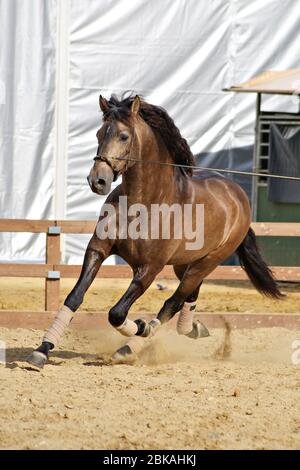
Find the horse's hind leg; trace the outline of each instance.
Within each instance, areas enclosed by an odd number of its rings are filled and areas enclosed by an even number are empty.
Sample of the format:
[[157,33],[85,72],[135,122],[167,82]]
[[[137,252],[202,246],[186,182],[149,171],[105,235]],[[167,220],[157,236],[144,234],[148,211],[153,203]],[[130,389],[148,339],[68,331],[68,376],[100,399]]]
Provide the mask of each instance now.
[[219,261],[213,263],[211,257],[207,257],[195,262],[188,266],[183,275],[180,284],[172,296],[168,299],[165,302],[157,317],[160,321],[163,324],[169,321],[176,313],[184,308],[185,303],[194,303],[198,296],[199,290],[204,278],[214,269],[219,265]]
[[[182,280],[172,296],[166,300],[157,317],[156,322],[158,319],[160,326],[172,319],[175,314],[183,309],[185,302],[192,303],[197,299],[200,287],[205,277],[217,267],[224,258],[222,249],[217,249],[215,252],[187,266],[185,270],[183,265],[181,269],[176,267],[177,275]],[[208,331],[204,325],[193,322],[191,325],[192,329],[188,335],[192,338],[196,338],[209,335]],[[126,345],[131,348],[136,346],[134,340]],[[137,349],[142,349],[141,345],[137,345]],[[153,329],[151,329],[149,334],[153,334]]]
[[58,312],[53,323],[45,333],[41,345],[28,357],[27,361],[38,368],[42,368],[47,360],[49,351],[58,345],[59,341],[65,330],[71,321],[75,312],[79,307],[83,301],[84,295],[94,279],[102,263],[109,255],[111,247],[109,240],[99,240],[94,234],[89,243],[85,255],[83,264],[80,276],[75,286],[65,300],[64,304]]
[[[185,300],[183,306],[180,311],[177,322],[177,331],[179,335],[184,335],[192,339],[196,339],[209,336],[209,332],[203,323],[199,321],[194,321],[194,315],[196,307],[196,302],[198,298],[200,289],[203,281],[202,280],[195,289]],[[188,267],[186,266],[174,266],[174,271],[179,280],[182,280],[184,274]]]

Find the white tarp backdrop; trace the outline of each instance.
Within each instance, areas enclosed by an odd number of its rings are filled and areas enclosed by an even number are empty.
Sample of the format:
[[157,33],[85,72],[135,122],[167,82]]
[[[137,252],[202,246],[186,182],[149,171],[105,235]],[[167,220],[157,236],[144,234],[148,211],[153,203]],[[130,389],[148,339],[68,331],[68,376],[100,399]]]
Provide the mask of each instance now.
[[[129,0],[34,0],[29,3],[22,0],[0,0],[0,216],[7,218],[37,218],[95,219],[104,199],[91,193],[86,180],[97,145],[95,135],[101,121],[98,105],[99,92],[108,98],[111,93],[121,94],[126,90],[135,90],[151,102],[166,107],[202,163],[246,169],[252,168],[249,156],[233,157],[232,149],[253,144],[254,109],[255,95],[223,93],[222,88],[244,81],[266,69],[281,70],[300,67],[300,0]],[[44,243],[42,236],[3,233],[0,237],[0,260],[42,260]],[[73,263],[81,262],[87,237],[68,236],[65,247],[65,259]],[[294,111],[297,103],[289,97],[268,97],[263,102],[263,107]]]
[[[0,168],[0,218],[35,218],[39,219],[53,217],[54,175],[55,160],[54,151],[55,76],[56,12],[56,2],[46,1],[34,1],[29,3],[21,0],[0,0]],[[42,258],[45,243],[42,236],[20,233],[10,234],[0,234],[0,260],[33,260]]]

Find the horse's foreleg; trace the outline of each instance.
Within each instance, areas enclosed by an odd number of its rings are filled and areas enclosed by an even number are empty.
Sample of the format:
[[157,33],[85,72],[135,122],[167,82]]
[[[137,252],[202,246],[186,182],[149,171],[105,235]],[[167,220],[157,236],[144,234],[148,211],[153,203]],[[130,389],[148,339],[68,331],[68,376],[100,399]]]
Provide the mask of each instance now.
[[[151,320],[148,324],[145,321],[139,320],[134,321],[139,325],[139,336],[135,336],[128,341],[126,345],[117,350],[113,355],[113,359],[119,362],[126,362],[135,360],[138,354],[144,349],[147,344],[147,342],[158,330],[162,323],[166,322],[166,310],[168,313],[169,319],[179,311],[183,305],[184,302],[173,302],[172,297],[165,302],[165,303],[156,319]],[[174,268],[175,273],[179,279],[182,279],[187,266],[182,266]],[[200,286],[192,294],[194,301],[197,298]],[[165,316],[161,315],[161,312],[165,312]]]
[[160,270],[161,270],[161,267],[157,268],[148,266],[142,266],[134,270],[134,277],[127,290],[118,302],[109,310],[109,321],[113,327],[115,327],[119,332],[125,336],[143,335],[148,324],[143,320],[132,321],[127,319],[128,312],[131,306],[145,291],[151,284]]
[[138,353],[144,346],[146,340],[148,339],[142,336],[150,336],[154,329],[160,325],[160,321],[156,320],[149,324],[141,319],[133,321],[126,318],[130,307],[137,298],[141,296],[154,280],[156,275],[160,272],[161,268],[149,268],[149,266],[143,266],[134,271],[134,277],[129,287],[125,293],[115,306],[109,311],[109,321],[119,332],[125,336],[131,337],[127,344],[119,349],[113,354],[112,359],[116,362],[131,362],[135,360]]
[[65,300],[63,305],[59,310],[56,315],[53,323],[45,333],[41,345],[27,358],[28,362],[40,368],[43,367],[48,357],[48,352],[58,345],[63,333],[70,323],[76,311],[82,303],[85,294],[95,277],[102,263],[109,255],[111,247],[107,241],[101,241],[94,235],[91,239],[86,250],[83,264],[80,276],[75,286]]

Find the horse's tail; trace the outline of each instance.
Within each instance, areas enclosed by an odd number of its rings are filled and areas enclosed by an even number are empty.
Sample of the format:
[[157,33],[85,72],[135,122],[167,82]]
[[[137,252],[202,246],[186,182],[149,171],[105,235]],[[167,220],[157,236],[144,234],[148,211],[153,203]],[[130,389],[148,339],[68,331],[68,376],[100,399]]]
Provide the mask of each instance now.
[[242,267],[246,272],[250,280],[256,289],[262,294],[268,297],[273,298],[280,299],[285,296],[280,292],[272,272],[263,258],[258,247],[255,234],[251,227],[249,229],[247,235],[241,244],[236,250]]

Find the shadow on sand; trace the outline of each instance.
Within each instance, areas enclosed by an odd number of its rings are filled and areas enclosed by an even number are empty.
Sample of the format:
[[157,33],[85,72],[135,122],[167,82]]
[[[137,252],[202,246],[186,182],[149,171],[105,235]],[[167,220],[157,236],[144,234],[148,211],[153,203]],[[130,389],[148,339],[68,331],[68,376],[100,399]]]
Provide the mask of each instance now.
[[[81,358],[84,360],[83,365],[88,366],[95,366],[99,367],[112,365],[112,362],[109,356],[96,354],[84,353],[77,352],[64,350],[60,350],[52,352],[47,364],[59,366],[65,363],[65,360],[68,360],[76,358]],[[6,348],[6,367],[12,369],[20,367],[20,363],[24,363],[24,367],[28,370],[37,370],[29,365],[27,362],[27,359],[34,350],[31,348],[25,348],[18,347],[14,348]],[[54,358],[62,359],[62,361],[53,361]],[[28,367],[25,365],[28,364]]]

